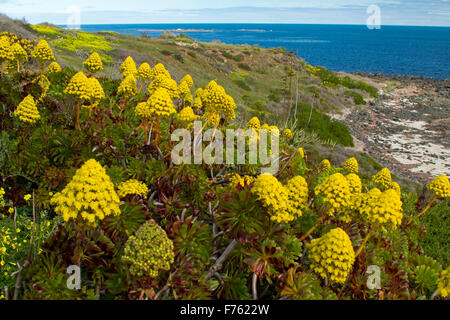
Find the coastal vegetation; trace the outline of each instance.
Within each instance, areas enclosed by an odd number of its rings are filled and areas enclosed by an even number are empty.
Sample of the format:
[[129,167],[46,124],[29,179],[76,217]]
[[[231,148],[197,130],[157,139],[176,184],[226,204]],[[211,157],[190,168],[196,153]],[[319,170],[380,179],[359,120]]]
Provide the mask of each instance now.
[[[347,102],[344,91],[357,89],[367,100],[376,95],[373,86],[313,67],[281,50],[274,53],[259,48],[205,44],[133,37],[109,33],[92,34],[46,26],[30,26],[26,31],[35,30],[36,42],[9,31],[0,34],[0,128],[0,299],[308,299],[447,299],[449,293],[448,226],[445,220],[449,210],[450,184],[446,175],[435,177],[419,193],[365,154],[359,154],[337,161],[322,155],[337,152],[334,147],[353,146],[352,136],[344,125],[324,113]],[[194,120],[202,121],[203,128],[226,134],[226,129],[237,128],[250,131],[259,140],[267,129],[280,137],[279,171],[275,174],[261,174],[262,164],[174,164],[171,160],[171,133],[180,128],[192,130]],[[67,287],[69,266],[79,266],[82,271],[80,287],[77,291]],[[367,287],[367,270],[374,267],[380,269],[380,288]],[[248,71],[238,63],[252,64]],[[267,73],[253,71],[265,67]]]

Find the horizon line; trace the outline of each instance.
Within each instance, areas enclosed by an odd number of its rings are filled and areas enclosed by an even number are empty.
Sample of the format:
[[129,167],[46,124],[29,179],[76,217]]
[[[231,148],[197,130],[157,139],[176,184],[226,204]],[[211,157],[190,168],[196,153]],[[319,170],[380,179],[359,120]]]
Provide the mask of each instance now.
[[[295,22],[297,23],[281,22],[270,23],[266,22],[216,22],[212,23],[196,22],[164,22],[156,23],[151,23],[90,23],[80,24],[80,26],[99,25],[150,25],[179,24],[179,25],[183,24],[190,25],[194,24],[205,25],[235,24],[255,24],[278,25],[328,25],[351,26],[366,26],[366,24],[348,23],[303,23]],[[384,27],[431,27],[450,28],[450,25],[423,25],[401,24],[397,25],[389,24],[381,24],[381,28]],[[48,22],[45,21],[34,25],[45,24],[43,23],[53,24],[53,23]],[[69,26],[66,24],[55,24],[53,25],[60,26]]]

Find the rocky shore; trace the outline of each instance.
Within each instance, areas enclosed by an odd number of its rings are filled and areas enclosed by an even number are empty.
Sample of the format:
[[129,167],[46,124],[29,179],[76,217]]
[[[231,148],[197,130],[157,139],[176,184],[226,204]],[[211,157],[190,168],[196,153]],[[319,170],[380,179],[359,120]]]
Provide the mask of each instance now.
[[390,168],[397,175],[423,184],[429,182],[433,178],[441,174],[450,175],[450,79],[442,80],[403,76],[391,76],[376,74],[371,75],[358,73],[378,85],[379,95],[377,99],[370,101],[358,110],[348,111],[339,119],[349,126],[351,132],[355,139],[356,145],[362,151],[366,152],[383,165]]

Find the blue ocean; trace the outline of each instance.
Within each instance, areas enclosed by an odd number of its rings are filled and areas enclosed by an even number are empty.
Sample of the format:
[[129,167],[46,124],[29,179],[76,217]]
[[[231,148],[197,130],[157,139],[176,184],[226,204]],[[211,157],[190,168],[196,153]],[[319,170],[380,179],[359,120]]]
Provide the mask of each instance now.
[[295,24],[140,24],[104,25],[82,25],[81,29],[85,31],[113,31],[124,34],[139,35],[145,34],[152,37],[156,37],[164,31],[182,32],[199,41],[208,42],[218,40],[224,43],[257,45],[263,47],[284,47],[290,51],[294,51],[312,65],[320,65],[335,71],[379,73],[401,75],[413,75],[441,79],[450,78],[450,27],[444,27],[383,26],[379,29],[370,30],[364,25],[317,25]]

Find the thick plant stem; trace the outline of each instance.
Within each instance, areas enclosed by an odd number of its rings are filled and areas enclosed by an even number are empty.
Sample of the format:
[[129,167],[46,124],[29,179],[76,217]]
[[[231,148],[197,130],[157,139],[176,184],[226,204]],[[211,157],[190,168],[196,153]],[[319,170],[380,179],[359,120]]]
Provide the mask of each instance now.
[[205,277],[205,281],[208,281],[215,273],[221,269],[224,262],[232,251],[236,246],[239,242],[235,239],[233,239],[222,254],[216,261],[213,266],[212,266],[208,272]]
[[79,121],[80,115],[80,101],[77,105],[77,112],[76,125],[78,130],[82,129],[80,127]]
[[431,207],[434,203],[436,199],[434,196],[433,198],[430,202],[425,208],[417,217],[419,217],[426,213]]
[[368,241],[371,236],[372,236],[374,232],[373,230],[369,232],[366,236],[363,242],[359,248],[355,255],[355,258],[358,257],[365,245]]
[[326,220],[326,216],[320,218],[312,228],[307,231],[299,240],[302,241],[306,239],[318,226]]
[[158,117],[155,130],[156,131],[155,133],[155,137],[154,142],[156,147],[158,146],[159,134],[159,130],[160,120]]

